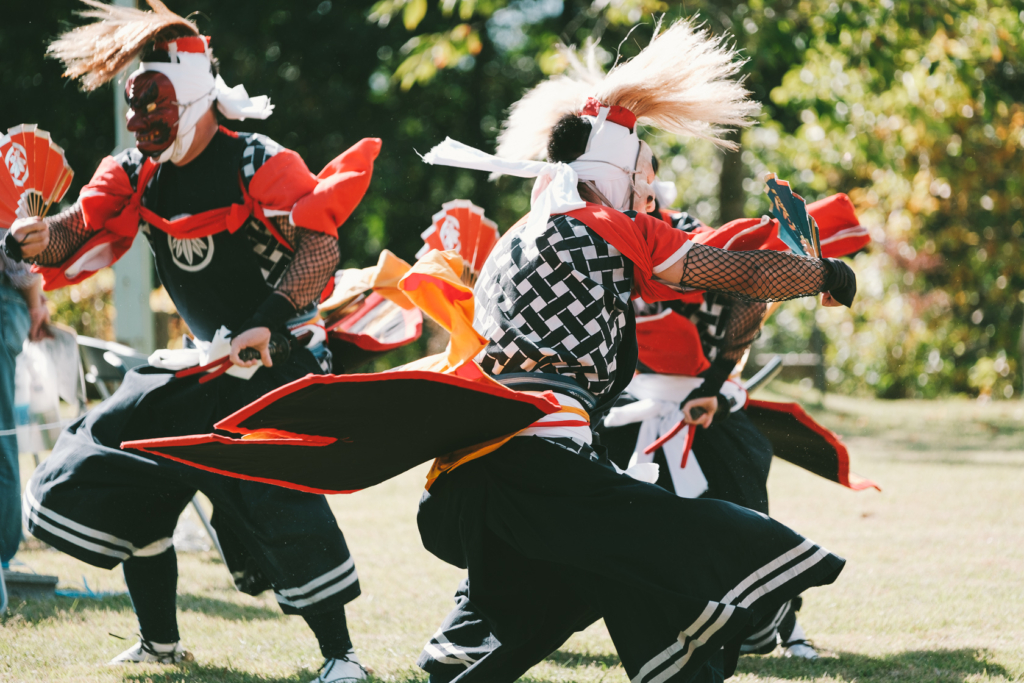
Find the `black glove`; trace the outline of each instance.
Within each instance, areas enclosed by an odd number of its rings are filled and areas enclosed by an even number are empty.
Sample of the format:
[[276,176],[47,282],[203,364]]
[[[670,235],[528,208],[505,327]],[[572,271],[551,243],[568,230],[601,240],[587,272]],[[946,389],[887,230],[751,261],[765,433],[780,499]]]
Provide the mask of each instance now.
[[8,231],[3,240],[2,247],[5,254],[14,262],[21,262],[23,259],[23,255],[21,243],[16,240],[12,234]]
[[260,327],[266,327],[272,331],[287,332],[286,323],[296,315],[296,309],[284,296],[272,292],[257,309],[250,318],[233,330],[235,336],[250,329]]
[[717,396],[718,404],[718,408],[715,414],[714,422],[719,425],[723,424],[728,419],[732,412],[733,403],[725,396],[720,393]]
[[853,270],[844,262],[836,258],[829,258],[824,260],[828,271],[825,281],[824,291],[829,293],[835,300],[847,307],[851,307],[857,290],[856,276]]
[[696,398],[716,396],[719,401],[719,410],[716,415],[721,413],[722,406],[728,404],[720,394],[723,384],[728,378],[737,363],[724,357],[718,357],[708,369],[698,375],[705,380],[701,385],[689,393],[681,405],[683,406],[688,402]]
[[694,390],[687,396],[686,401],[701,397],[717,396],[721,391],[722,387],[735,367],[736,362],[721,356],[711,363],[709,368],[699,374],[704,380],[700,387]]

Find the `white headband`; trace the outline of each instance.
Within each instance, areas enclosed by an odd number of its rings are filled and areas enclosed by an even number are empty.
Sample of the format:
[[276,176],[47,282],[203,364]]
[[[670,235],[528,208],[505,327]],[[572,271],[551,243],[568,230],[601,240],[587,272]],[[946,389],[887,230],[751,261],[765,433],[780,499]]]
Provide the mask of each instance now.
[[613,208],[624,210],[631,208],[632,173],[635,169],[640,147],[640,141],[634,130],[606,120],[611,108],[601,107],[597,116],[582,116],[591,123],[591,131],[585,153],[569,164],[574,168],[581,179],[593,181],[599,190],[611,203]]
[[523,235],[537,236],[545,228],[550,215],[578,210],[587,206],[578,193],[578,183],[581,179],[593,181],[602,194],[616,205],[610,208],[625,210],[629,207],[629,190],[639,148],[639,140],[634,132],[618,124],[606,121],[610,108],[602,107],[597,117],[586,117],[593,125],[585,154],[569,164],[503,159],[448,138],[422,157],[424,162],[433,165],[443,165],[527,178],[537,177],[531,195],[531,211]]
[[244,120],[248,118],[267,119],[275,109],[267,96],[250,97],[242,84],[230,89],[219,75],[214,77],[211,67],[211,57],[208,48],[206,53],[178,51],[172,41],[168,52],[173,62],[142,62],[139,67],[132,75],[136,76],[146,71],[163,73],[168,77],[174,87],[179,109],[178,133],[174,142],[157,160],[162,163],[169,160],[175,162],[185,157],[192,143],[197,123],[215,101],[219,110],[227,119]]

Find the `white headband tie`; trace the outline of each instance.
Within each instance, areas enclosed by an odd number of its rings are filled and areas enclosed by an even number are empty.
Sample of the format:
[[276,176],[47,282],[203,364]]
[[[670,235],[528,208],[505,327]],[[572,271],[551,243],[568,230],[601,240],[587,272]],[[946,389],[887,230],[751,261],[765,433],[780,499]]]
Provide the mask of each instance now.
[[531,211],[525,227],[524,235],[538,235],[545,227],[551,214],[565,213],[584,208],[586,204],[579,194],[577,185],[581,179],[593,181],[599,190],[615,205],[610,208],[626,210],[629,204],[629,190],[639,149],[639,140],[634,132],[618,124],[605,121],[610,109],[603,107],[597,117],[585,117],[593,124],[586,152],[570,164],[503,159],[448,138],[422,157],[424,162],[433,165],[442,165],[526,178],[536,177],[531,196]]

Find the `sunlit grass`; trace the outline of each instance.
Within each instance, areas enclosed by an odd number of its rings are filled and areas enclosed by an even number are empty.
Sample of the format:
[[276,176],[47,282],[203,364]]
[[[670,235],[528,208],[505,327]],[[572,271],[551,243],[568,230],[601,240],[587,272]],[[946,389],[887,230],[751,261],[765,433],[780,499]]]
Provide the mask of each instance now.
[[[852,493],[776,459],[770,484],[773,515],[850,561],[835,586],[809,591],[800,618],[810,636],[827,656],[814,664],[775,656],[742,658],[736,680],[746,683],[781,680],[940,683],[1024,680],[1024,504],[1024,404],[999,402],[983,406],[971,401],[880,402],[830,396],[812,413],[845,435],[854,457],[853,470],[880,483],[885,491]],[[197,657],[189,668],[154,666],[107,668],[104,663],[128,645],[108,634],[131,638],[136,627],[127,597],[17,601],[0,624],[0,681],[11,681],[294,682],[311,680],[321,661],[313,637],[300,619],[281,615],[271,594],[255,598],[236,592],[215,552],[180,554],[179,618],[185,644]],[[423,551],[415,526],[415,512],[424,473],[421,469],[368,491],[331,500],[356,559],[364,595],[349,606],[350,625],[361,656],[381,680],[406,682],[427,680],[413,662],[447,611],[461,574]],[[527,680],[623,683],[627,680],[602,624],[579,634],[528,674]],[[58,574],[62,587],[81,589],[83,576],[94,591],[124,591],[120,572],[98,570],[30,542],[18,557],[38,572]],[[775,384],[778,399],[800,394],[796,388]]]

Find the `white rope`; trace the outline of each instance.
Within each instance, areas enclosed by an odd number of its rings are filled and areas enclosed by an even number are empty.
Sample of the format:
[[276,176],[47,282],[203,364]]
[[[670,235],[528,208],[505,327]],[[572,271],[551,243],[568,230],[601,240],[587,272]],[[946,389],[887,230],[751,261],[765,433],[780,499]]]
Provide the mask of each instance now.
[[0,436],[16,435],[19,429],[23,429],[33,427],[43,430],[58,428],[62,428],[68,424],[78,419],[79,418],[70,418],[61,421],[43,424],[42,425],[30,424],[22,425],[13,429],[0,430]]

